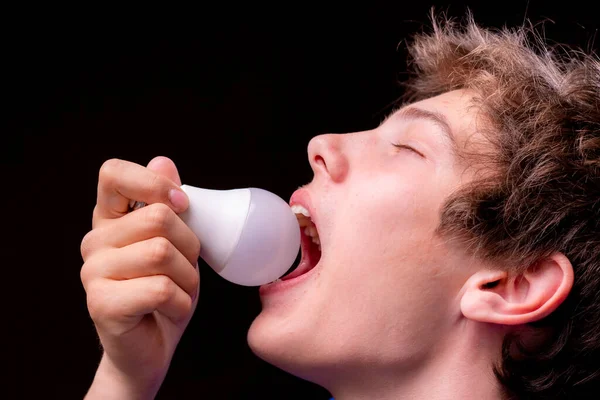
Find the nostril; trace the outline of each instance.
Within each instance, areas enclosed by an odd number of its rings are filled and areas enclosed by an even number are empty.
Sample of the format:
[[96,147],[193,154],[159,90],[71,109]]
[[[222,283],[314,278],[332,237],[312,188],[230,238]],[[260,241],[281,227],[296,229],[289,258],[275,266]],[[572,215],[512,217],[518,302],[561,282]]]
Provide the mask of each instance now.
[[316,164],[319,165],[323,166],[326,170],[326,165],[324,160],[322,156],[318,155],[316,155],[314,159]]
[[309,163],[314,174],[330,179],[335,182],[339,182],[343,180],[348,168],[348,161],[343,151],[342,140],[342,134],[328,134],[314,137],[310,142],[308,147]]

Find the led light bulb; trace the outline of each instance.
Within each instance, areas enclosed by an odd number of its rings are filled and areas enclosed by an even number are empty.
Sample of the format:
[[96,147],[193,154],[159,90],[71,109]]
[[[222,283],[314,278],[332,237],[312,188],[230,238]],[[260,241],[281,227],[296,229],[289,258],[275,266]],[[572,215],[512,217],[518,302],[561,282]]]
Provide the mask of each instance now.
[[249,188],[226,190],[216,190],[199,188],[183,184],[181,188],[188,196],[190,201],[189,208],[179,216],[199,238],[201,245],[200,257],[224,279],[240,285],[249,286],[257,286],[272,282],[279,278],[293,265],[300,248],[300,229],[295,215],[287,203],[275,194],[259,188]]

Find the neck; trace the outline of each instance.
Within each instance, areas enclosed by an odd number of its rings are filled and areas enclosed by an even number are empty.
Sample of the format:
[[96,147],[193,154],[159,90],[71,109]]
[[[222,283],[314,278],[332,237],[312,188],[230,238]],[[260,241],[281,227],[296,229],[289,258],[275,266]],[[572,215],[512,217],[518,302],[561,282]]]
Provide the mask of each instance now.
[[375,398],[380,400],[417,399],[440,400],[453,399],[476,400],[483,399],[502,400],[501,389],[492,369],[500,349],[502,336],[496,327],[486,325],[475,327],[466,323],[462,330],[447,338],[443,343],[438,343],[428,356],[418,362],[405,362],[400,366],[373,366],[362,368],[339,375],[337,379],[326,386],[336,400],[358,400]]

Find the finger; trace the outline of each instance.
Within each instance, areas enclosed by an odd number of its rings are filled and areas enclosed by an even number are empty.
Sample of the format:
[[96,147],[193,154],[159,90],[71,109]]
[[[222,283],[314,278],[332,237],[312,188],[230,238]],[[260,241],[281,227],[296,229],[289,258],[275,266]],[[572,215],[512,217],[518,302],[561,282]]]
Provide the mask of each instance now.
[[148,163],[147,168],[162,176],[163,176],[171,180],[180,186],[182,184],[177,168],[172,160],[166,157],[162,156],[158,156],[153,159]]
[[193,295],[197,290],[199,283],[199,276],[194,264],[191,264],[166,238],[156,237],[142,242],[138,242],[123,248],[104,251],[90,258],[84,265],[81,272],[81,279],[84,285],[100,277],[115,280],[127,280],[147,276],[165,275],[171,279],[188,294]]
[[185,211],[189,203],[186,195],[177,183],[142,166],[125,160],[112,159],[107,161],[102,165],[99,175],[97,204],[94,213],[94,222],[100,222],[104,219],[117,218],[122,216],[129,211],[129,204],[131,200],[141,201],[148,204],[161,203],[169,205],[174,211],[179,212]]
[[82,257],[85,261],[97,251],[109,248],[120,248],[155,237],[163,237],[169,240],[186,258],[191,264],[195,264],[198,259],[201,245],[197,237],[178,215],[167,206],[161,203],[157,203],[142,208],[136,212],[127,214],[121,218],[113,220],[111,224],[105,224],[94,230],[84,237],[81,248]]
[[142,277],[135,279],[121,281],[107,280],[97,280],[94,285],[90,287],[87,293],[89,313],[96,324],[127,323],[135,322],[145,315],[156,311],[175,322],[183,320],[189,317],[193,308],[193,300],[186,292],[165,275],[155,275]]

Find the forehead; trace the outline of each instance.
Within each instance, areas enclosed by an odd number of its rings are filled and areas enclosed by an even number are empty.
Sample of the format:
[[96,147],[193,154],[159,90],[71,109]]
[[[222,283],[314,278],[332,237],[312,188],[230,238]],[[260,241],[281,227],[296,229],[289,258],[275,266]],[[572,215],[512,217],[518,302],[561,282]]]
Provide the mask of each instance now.
[[414,105],[427,110],[440,113],[445,116],[452,128],[457,140],[461,139],[462,135],[477,130],[477,120],[481,118],[479,110],[475,103],[475,93],[462,89],[448,92],[414,103]]

